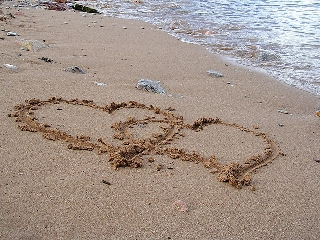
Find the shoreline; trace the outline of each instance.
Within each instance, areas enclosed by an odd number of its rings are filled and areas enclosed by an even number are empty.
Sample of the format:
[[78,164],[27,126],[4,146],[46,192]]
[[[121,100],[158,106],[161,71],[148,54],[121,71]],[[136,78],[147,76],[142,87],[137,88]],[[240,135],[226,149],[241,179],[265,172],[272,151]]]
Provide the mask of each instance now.
[[[200,24],[200,30],[196,28],[188,28],[188,22],[190,21],[191,25],[196,24],[190,17],[188,13],[186,13],[186,22],[182,20],[175,20],[174,13],[169,13],[166,17],[166,21],[164,22],[159,19],[161,15],[155,13],[157,20],[148,19],[148,14],[143,14],[143,9],[146,5],[149,8],[156,7],[149,1],[147,1],[143,4],[133,4],[132,8],[140,12],[138,16],[131,12],[133,9],[124,7],[121,13],[114,13],[107,8],[101,7],[101,11],[107,15],[116,16],[120,18],[139,19],[157,26],[165,31],[169,34],[185,42],[190,42],[195,44],[199,44],[207,48],[211,53],[218,54],[225,54],[225,55],[235,59],[239,63],[245,66],[254,66],[266,70],[268,74],[278,80],[296,88],[309,92],[320,97],[319,89],[317,85],[317,72],[314,67],[316,66],[311,63],[310,70],[296,66],[295,64],[301,65],[309,63],[307,59],[294,63],[274,49],[282,49],[284,52],[288,50],[285,45],[279,45],[275,42],[271,43],[276,45],[273,50],[269,49],[269,50],[264,49],[259,43],[258,46],[244,43],[246,47],[253,48],[250,50],[248,49],[243,51],[240,46],[233,49],[232,45],[229,50],[221,52],[220,47],[215,46],[213,39],[219,38],[219,33],[216,37],[214,33],[211,37],[205,35],[206,31],[202,29],[203,25]],[[274,58],[279,58],[284,58],[286,63],[279,61],[275,66]],[[209,41],[198,41],[196,37],[193,37],[194,33],[197,37],[199,35],[200,39],[208,37]],[[221,34],[225,32],[229,33],[227,29],[222,30],[224,26],[220,26]],[[117,8],[111,3],[110,9],[112,9],[116,12]],[[85,2],[83,3],[90,5],[88,6],[98,7],[99,5],[92,4]],[[264,59],[269,58],[274,59],[269,62],[261,59],[260,58]],[[297,70],[293,72],[289,69],[289,65]],[[169,28],[165,22],[172,20]],[[265,33],[263,32],[257,33],[258,37]],[[218,45],[228,45],[228,40],[227,42]],[[176,19],[181,17],[178,12]],[[216,25],[210,26],[216,29]],[[238,41],[233,42],[236,46]],[[177,3],[178,8],[180,7],[178,1]],[[184,3],[182,8],[186,7]],[[158,9],[161,13],[162,9]],[[208,28],[204,25],[204,29]],[[268,45],[268,41],[264,44]],[[181,30],[178,26],[181,25]],[[260,41],[264,42],[261,38]],[[240,52],[236,51],[237,48]],[[210,30],[207,31],[209,34]],[[240,45],[242,41],[240,40]]]
[[[15,9],[4,9],[0,4],[3,12],[10,12],[16,17],[1,23],[1,67],[1,130],[0,141],[1,161],[0,216],[1,238],[64,239],[77,238],[82,239],[205,239],[302,238],[317,239],[320,229],[318,222],[320,213],[319,164],[319,118],[314,114],[320,105],[320,99],[312,94],[280,82],[264,74],[227,62],[220,56],[209,52],[201,46],[182,42],[151,25],[137,20],[118,19],[88,14],[83,18],[79,12],[58,12],[40,9],[21,9],[18,15]],[[7,116],[15,113],[14,106],[25,103],[26,98],[45,100],[52,97],[67,99],[91,100],[98,106],[132,101],[161,109],[183,117],[183,126],[190,126],[200,119],[218,118],[229,125],[204,125],[196,131],[181,126],[178,119],[166,119],[147,108],[121,108],[109,114],[99,110],[61,103],[40,106],[31,113],[43,125],[47,124],[81,140],[88,135],[93,143],[100,138],[114,148],[128,146],[122,139],[139,140],[159,137],[173,125],[179,134],[174,133],[167,146],[171,149],[180,149],[207,158],[213,155],[222,166],[237,162],[244,165],[243,160],[266,152],[265,143],[255,132],[263,133],[275,143],[283,154],[252,174],[250,185],[238,190],[226,182],[220,182],[213,170],[191,161],[182,161],[159,153],[158,148],[141,157],[142,168],[119,167],[116,171],[109,162],[112,156],[89,149],[78,150],[58,139],[54,141],[44,138],[40,132],[21,131],[15,119]],[[139,90],[135,87],[140,79],[159,80],[166,91],[166,95]],[[21,39],[43,41],[47,47],[34,51],[21,50]],[[79,74],[63,70],[75,65],[84,70],[85,74]],[[206,70],[214,70],[225,75],[218,78],[207,74]],[[123,126],[127,133],[121,132],[115,137],[115,126]],[[18,32],[19,36],[6,36],[6,31]],[[16,70],[8,68],[4,64],[17,66]],[[150,116],[147,120],[135,122],[131,119],[143,119]],[[241,126],[241,130],[232,126]]]

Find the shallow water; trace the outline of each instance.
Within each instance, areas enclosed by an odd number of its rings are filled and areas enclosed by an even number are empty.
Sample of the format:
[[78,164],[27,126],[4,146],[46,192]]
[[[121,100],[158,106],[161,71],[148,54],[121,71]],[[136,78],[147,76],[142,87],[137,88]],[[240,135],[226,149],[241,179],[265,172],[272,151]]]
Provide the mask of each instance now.
[[200,0],[157,1],[143,0],[141,4],[134,1],[106,0],[100,0],[92,4],[108,16],[142,20],[157,25],[166,31],[184,41],[200,44],[204,46],[210,51],[229,56],[242,64],[264,68],[270,74],[281,81],[320,96],[320,1],[306,0],[281,1],[273,0],[214,0],[210,1]]

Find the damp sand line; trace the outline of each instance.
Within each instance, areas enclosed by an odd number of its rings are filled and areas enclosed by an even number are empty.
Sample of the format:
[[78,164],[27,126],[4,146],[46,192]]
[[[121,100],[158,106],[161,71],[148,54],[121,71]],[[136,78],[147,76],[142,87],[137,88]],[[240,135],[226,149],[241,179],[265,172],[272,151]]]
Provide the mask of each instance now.
[[[96,150],[98,154],[106,154],[108,157],[108,162],[116,169],[123,167],[127,167],[136,168],[143,167],[143,156],[149,155],[165,155],[175,160],[177,159],[195,163],[202,163],[206,169],[208,167],[210,173],[217,175],[217,179],[221,182],[226,182],[239,189],[244,186],[252,186],[252,175],[258,169],[271,163],[278,157],[283,154],[277,144],[265,134],[239,125],[235,123],[227,123],[218,118],[206,118],[202,117],[190,124],[185,123],[182,116],[177,116],[172,113],[175,110],[170,107],[164,110],[158,107],[151,105],[147,105],[133,101],[118,103],[113,102],[108,105],[102,106],[97,105],[91,100],[83,100],[75,99],[67,100],[60,97],[52,97],[47,100],[33,99],[27,100],[23,103],[15,106],[12,112],[7,115],[13,117],[22,131],[39,132],[46,139],[54,141],[60,140],[66,143],[68,148],[74,150],[82,150],[91,151]],[[128,117],[126,121],[119,121],[112,124],[111,127],[115,132],[113,138],[119,140],[122,144],[116,146],[101,138],[94,142],[90,136],[81,135],[73,136],[57,128],[52,127],[46,123],[41,123],[34,113],[47,105],[57,104],[61,103],[91,108],[111,114],[122,109],[143,109],[149,111],[153,114],[161,116],[160,119],[153,116],[147,116],[141,119],[137,119],[133,117]],[[263,140],[265,144],[262,154],[256,154],[244,159],[243,163],[237,162],[233,162],[229,164],[222,164],[218,162],[215,155],[208,157],[204,157],[196,152],[191,152],[181,148],[170,147],[170,143],[177,139],[185,136],[181,132],[182,129],[188,129],[194,131],[202,131],[208,126],[213,124],[222,125],[245,132]],[[161,126],[162,133],[152,133],[151,137],[147,138],[133,138],[129,128],[135,125],[142,124],[146,125],[150,123],[163,124],[167,126]]]

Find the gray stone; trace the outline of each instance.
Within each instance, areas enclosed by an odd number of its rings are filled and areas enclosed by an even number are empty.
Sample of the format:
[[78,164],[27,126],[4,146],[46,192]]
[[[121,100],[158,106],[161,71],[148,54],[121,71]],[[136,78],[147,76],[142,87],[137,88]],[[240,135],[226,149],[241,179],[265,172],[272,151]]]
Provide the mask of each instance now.
[[79,67],[77,66],[73,66],[69,67],[63,70],[65,71],[75,73],[81,74],[85,74],[85,71]]
[[160,81],[155,81],[147,79],[142,79],[138,81],[136,88],[141,90],[145,90],[151,92],[162,94],[166,94],[165,91],[161,85]]
[[213,70],[208,70],[205,72],[209,75],[211,75],[217,78],[223,77],[225,76],[221,73],[217,71]]

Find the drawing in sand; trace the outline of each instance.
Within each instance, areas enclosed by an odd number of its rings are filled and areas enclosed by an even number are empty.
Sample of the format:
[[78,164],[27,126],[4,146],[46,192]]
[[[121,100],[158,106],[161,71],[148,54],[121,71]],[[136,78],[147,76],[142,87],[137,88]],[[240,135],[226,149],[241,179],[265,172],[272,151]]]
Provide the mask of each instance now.
[[[92,100],[80,100],[76,99],[66,100],[62,98],[53,97],[47,100],[42,100],[36,99],[26,100],[24,104],[17,105],[10,117],[15,117],[16,121],[22,131],[38,132],[42,134],[44,138],[51,140],[60,140],[66,142],[69,149],[78,150],[96,151],[100,154],[108,154],[108,160],[115,169],[122,167],[130,167],[135,168],[142,167],[144,161],[149,161],[151,155],[165,155],[173,159],[177,159],[197,163],[201,163],[214,174],[217,174],[217,179],[222,182],[227,182],[238,189],[245,185],[251,185],[252,178],[252,174],[255,170],[268,164],[282,154],[279,148],[266,134],[234,124],[227,123],[218,118],[200,118],[191,124],[185,123],[182,116],[177,116],[172,113],[174,111],[171,107],[165,110],[159,108],[151,105],[149,106],[134,101],[118,103],[113,102],[109,105],[101,106],[94,104]],[[234,162],[227,164],[219,163],[214,154],[209,157],[205,157],[194,151],[191,152],[185,149],[170,146],[175,140],[186,136],[182,132],[183,128],[193,131],[206,131],[206,127],[214,124],[236,129],[262,139],[265,144],[262,153],[253,155],[247,158],[242,162]],[[49,106],[63,104],[94,109],[104,112],[111,115],[122,110],[129,109],[135,110],[142,109],[148,114],[140,119],[131,116],[127,117],[127,121],[115,121],[111,126],[114,133],[112,138],[118,141],[118,145],[101,138],[95,140],[91,137],[80,133],[75,136],[73,136],[58,128],[50,126],[50,124],[41,122],[37,117],[36,112]],[[137,138],[133,132],[135,127],[139,126],[140,130],[151,124],[156,124],[161,131],[152,132],[150,136]]]

